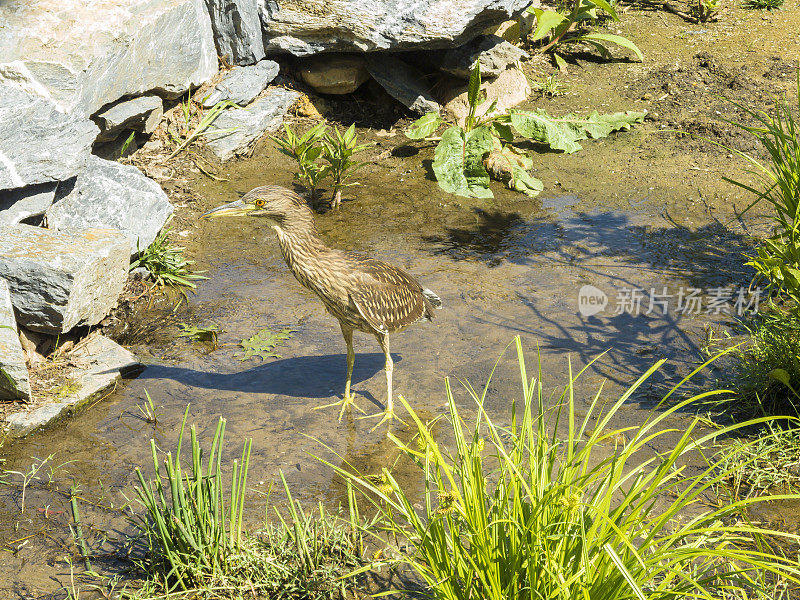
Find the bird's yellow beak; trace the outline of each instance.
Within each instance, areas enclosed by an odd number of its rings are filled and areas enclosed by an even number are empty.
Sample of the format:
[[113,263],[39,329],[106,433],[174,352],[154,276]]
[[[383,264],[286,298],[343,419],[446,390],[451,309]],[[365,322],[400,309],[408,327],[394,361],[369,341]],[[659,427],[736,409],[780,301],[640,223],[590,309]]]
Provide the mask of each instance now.
[[222,205],[207,212],[202,215],[202,218],[210,218],[228,216],[245,216],[250,212],[256,209],[255,205],[244,202],[241,199],[233,202]]

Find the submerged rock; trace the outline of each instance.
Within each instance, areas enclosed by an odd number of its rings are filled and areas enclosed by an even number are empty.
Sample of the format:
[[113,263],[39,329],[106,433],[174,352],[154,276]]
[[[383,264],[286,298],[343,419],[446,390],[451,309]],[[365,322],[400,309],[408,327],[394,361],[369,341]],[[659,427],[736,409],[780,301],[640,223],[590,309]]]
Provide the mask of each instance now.
[[279,71],[279,64],[270,60],[264,60],[254,65],[242,67],[236,67],[229,71],[202,102],[203,108],[210,108],[219,102],[228,100],[242,106],[250,103],[275,79]]
[[57,183],[42,183],[12,190],[0,191],[0,225],[14,225],[26,219],[43,215],[52,204],[56,195]]
[[479,62],[482,76],[492,78],[497,76],[511,66],[529,57],[528,53],[500,37],[495,35],[488,35],[477,38],[458,48],[450,50],[445,53],[439,68],[443,71],[460,78],[468,80],[475,64]]
[[[510,108],[524,102],[528,97],[532,90],[527,78],[521,70],[516,68],[504,70],[496,79],[483,82],[481,88],[486,94],[486,100],[482,106],[478,108],[477,114],[481,117],[496,99],[497,102],[494,113],[497,114],[505,112]],[[459,85],[443,92],[446,99],[445,107],[456,119],[459,124],[463,126],[464,121],[469,113],[469,107],[467,89],[467,85]]]
[[224,110],[209,129],[209,133],[206,138],[209,147],[217,157],[223,160],[227,160],[246,151],[248,147],[266,132],[274,132],[279,128],[286,113],[300,96],[298,92],[281,88],[275,88],[268,94],[244,108],[229,108]]
[[413,67],[398,58],[387,55],[372,55],[367,58],[367,68],[370,74],[375,80],[387,93],[400,102],[413,112],[420,115],[430,112],[439,112],[440,107],[433,97],[430,87],[423,74]]
[[102,159],[92,155],[80,175],[72,182],[60,184],[57,194],[57,200],[46,212],[47,227],[54,230],[71,232],[94,228],[115,229],[123,233],[129,240],[131,254],[137,254],[137,250],[144,250],[150,245],[173,212],[173,208],[167,196],[157,183],[140,172],[136,167]]
[[0,14],[0,84],[20,87],[49,100],[62,111],[87,117],[105,105],[122,97],[152,92],[174,97],[210,79],[217,71],[217,58],[210,18],[203,0],[34,0],[23,1],[3,2]]
[[358,2],[326,2],[319,0],[260,0],[259,5],[266,52],[285,52],[301,56],[327,51],[367,51],[435,48],[440,49],[455,47],[473,38],[487,28],[507,20],[527,7],[531,0],[421,0],[413,2],[401,2],[386,0],[362,0]]
[[94,325],[104,318],[115,305],[126,281],[130,256],[130,245],[128,239],[118,231],[106,229],[93,229],[69,234],[31,226],[21,224],[13,226],[0,226],[0,278],[4,278],[8,283],[18,323],[34,331],[57,334],[68,331],[78,325]]
[[218,54],[227,58],[228,62],[237,65],[251,65],[264,58],[265,54],[261,23],[258,11],[257,0],[205,0],[211,19]]
[[371,77],[367,70],[364,57],[357,55],[324,55],[303,61],[300,75],[304,82],[320,93],[338,95],[352,93]]
[[68,382],[67,393],[39,408],[26,412],[13,413],[7,417],[6,432],[12,437],[21,437],[51,422],[75,409],[101,394],[113,386],[122,378],[134,374],[141,369],[141,364],[133,354],[106,337],[98,334],[92,334],[74,346],[69,355],[69,364],[73,365],[64,375]]
[[21,400],[27,402],[31,401],[31,393],[25,355],[19,337],[8,285],[4,279],[0,279],[0,400]]
[[88,119],[73,114],[67,115],[57,111],[51,103],[17,88],[0,84],[0,176],[0,190],[19,188],[39,183],[54,182],[75,176],[84,165],[91,151],[91,146],[100,130]]
[[163,101],[157,96],[142,96],[134,99],[118,101],[94,116],[95,121],[99,124],[102,130],[96,141],[109,141],[115,139],[122,130],[133,130],[146,133],[152,133],[158,125],[163,114]]

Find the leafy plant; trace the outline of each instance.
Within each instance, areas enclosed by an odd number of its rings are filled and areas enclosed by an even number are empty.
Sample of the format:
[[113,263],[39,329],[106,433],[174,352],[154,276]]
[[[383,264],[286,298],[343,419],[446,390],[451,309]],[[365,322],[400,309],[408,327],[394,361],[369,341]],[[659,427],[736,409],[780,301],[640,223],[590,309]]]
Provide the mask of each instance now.
[[558,77],[555,73],[551,73],[532,83],[532,87],[542,95],[542,96],[550,98],[564,95],[566,91],[566,87],[561,83],[559,82]]
[[698,22],[706,22],[716,20],[719,8],[720,0],[697,0],[697,3],[692,10]]
[[[393,538],[411,546],[396,562],[409,565],[427,585],[430,596],[438,600],[497,599],[673,600],[683,598],[749,597],[765,588],[771,576],[797,582],[800,571],[796,561],[775,553],[765,541],[765,534],[794,541],[795,535],[772,532],[734,518],[746,507],[769,498],[750,498],[703,511],[699,503],[714,484],[731,475],[715,461],[699,473],[685,471],[684,460],[716,437],[732,434],[745,423],[707,434],[697,431],[698,419],[678,433],[668,424],[674,415],[714,392],[674,401],[685,379],[669,392],[643,425],[613,429],[618,411],[664,362],[660,360],[617,398],[604,403],[602,387],[595,395],[584,418],[576,417],[575,382],[571,369],[557,407],[548,410],[541,374],[529,379],[520,340],[516,337],[522,404],[512,400],[505,427],[495,424],[484,408],[490,383],[480,392],[466,385],[477,412],[468,426],[448,382],[447,446],[430,423],[426,424],[401,397],[417,429],[411,442],[389,434],[405,459],[415,466],[421,480],[412,496],[386,468],[379,479],[361,475],[343,456],[339,464],[325,463],[360,489],[379,516],[379,525]],[[652,445],[677,437],[666,452],[652,453]],[[415,502],[419,487],[423,489],[422,507]],[[607,444],[622,439],[611,452]]]
[[191,270],[192,261],[186,259],[183,254],[184,248],[179,246],[174,246],[168,237],[171,228],[168,224],[158,234],[152,244],[142,251],[137,244],[138,257],[130,264],[130,271],[144,266],[153,278],[155,287],[176,286],[184,286],[192,288],[196,288],[194,281],[208,278],[200,274],[205,271],[198,272]]
[[223,483],[221,458],[226,420],[220,417],[206,463],[198,441],[195,425],[190,427],[192,464],[190,471],[183,471],[180,460],[188,411],[187,405],[174,457],[169,451],[163,461],[163,475],[159,463],[159,455],[155,442],[151,439],[154,479],[146,479],[139,468],[134,469],[140,485],[136,488],[137,497],[146,511],[133,520],[147,545],[147,556],[142,566],[145,570],[161,573],[166,591],[186,590],[222,579],[237,568],[237,558],[243,551],[242,518],[251,444],[251,440],[245,441],[240,461],[234,460],[228,497]]
[[277,332],[273,332],[268,328],[264,328],[251,337],[241,340],[240,344],[244,352],[233,355],[243,361],[251,358],[257,356],[264,360],[271,357],[278,358],[282,356],[272,350],[293,336],[293,329],[285,328]]
[[768,10],[777,9],[784,5],[784,0],[745,0],[743,6],[749,9],[757,9]]
[[228,108],[240,108],[237,104],[229,100],[220,101],[208,110],[204,110],[201,105],[195,102],[189,93],[181,104],[181,113],[183,121],[177,131],[173,131],[168,125],[166,132],[176,145],[176,149],[164,160],[170,160],[200,137],[204,135],[215,134],[225,134],[233,131],[237,128],[217,129],[209,130],[210,125],[215,121],[222,111]]
[[286,134],[283,138],[269,136],[278,146],[279,151],[295,160],[300,170],[295,175],[295,179],[304,181],[311,193],[312,204],[316,206],[317,196],[317,188],[321,181],[330,174],[330,167],[326,165],[321,165],[317,161],[324,151],[320,143],[326,134],[327,125],[323,120],[299,137],[285,122],[284,127]]
[[218,344],[218,326],[213,324],[205,327],[199,327],[180,322],[178,326],[180,330],[178,336],[188,338],[194,342],[207,342],[211,344],[212,348],[216,349]]
[[[620,20],[611,3],[604,0],[573,0],[570,8],[561,12],[531,6],[526,10],[536,16],[536,26],[530,37],[531,41],[549,40],[540,50],[544,53],[553,50],[558,44],[573,43],[585,43],[593,47],[605,58],[611,58],[607,45],[612,44],[629,49],[642,61],[644,56],[633,42],[622,36],[612,34],[581,31],[598,19],[599,11],[603,11],[614,21]],[[557,63],[562,67],[566,64],[561,56],[552,51]]]
[[347,186],[356,185],[356,183],[345,183],[357,170],[368,163],[364,161],[353,161],[351,156],[371,146],[371,144],[364,144],[358,145],[354,123],[342,134],[337,128],[333,127],[333,134],[326,132],[322,139],[323,157],[330,165],[328,170],[334,182],[334,195],[330,206],[335,209],[340,207],[342,188]]
[[770,287],[789,296],[796,302],[800,302],[800,121],[794,120],[800,117],[800,71],[798,71],[798,117],[794,116],[786,98],[777,101],[772,114],[751,109],[735,101],[730,102],[757,121],[757,125],[751,126],[727,120],[730,124],[751,134],[766,150],[770,158],[770,163],[766,165],[742,152],[725,147],[730,151],[747,160],[753,168],[749,172],[761,181],[760,189],[724,176],[726,181],[754,194],[756,198],[745,211],[764,199],[773,208],[774,234],[761,245],[747,263],[757,271],[757,280],[766,280]]
[[[468,90],[469,112],[462,125],[448,127],[443,133],[436,148],[432,168],[440,187],[447,192],[469,197],[490,198],[494,195],[489,188],[490,174],[510,188],[535,197],[543,188],[544,183],[528,174],[533,162],[526,154],[511,145],[515,134],[570,154],[581,149],[579,140],[604,137],[615,131],[629,129],[631,125],[642,121],[647,113],[632,111],[601,115],[595,111],[583,119],[571,114],[556,119],[541,111],[519,111],[511,109],[507,113],[495,114],[496,102],[492,102],[484,112],[477,109],[485,102],[485,95],[481,89],[480,65],[478,61],[471,74]],[[411,139],[429,138],[444,122],[437,113],[428,113],[410,125],[405,134]]]

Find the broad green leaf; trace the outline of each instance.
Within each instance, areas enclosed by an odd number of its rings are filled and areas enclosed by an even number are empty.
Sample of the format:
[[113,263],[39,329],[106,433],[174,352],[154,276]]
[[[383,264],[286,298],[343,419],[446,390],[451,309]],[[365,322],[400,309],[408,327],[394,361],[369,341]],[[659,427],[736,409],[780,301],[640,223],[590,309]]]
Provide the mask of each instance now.
[[513,142],[514,136],[510,126],[507,124],[500,123],[494,120],[491,124],[492,127],[496,136],[504,141],[509,142]]
[[421,139],[427,137],[437,130],[443,121],[437,112],[429,112],[415,121],[406,129],[405,134],[409,139]]
[[484,155],[492,150],[493,138],[490,128],[485,126],[478,127],[467,134],[460,127],[454,126],[446,129],[436,149],[432,167],[440,187],[447,192],[467,197],[488,198],[493,196],[488,187],[489,177],[482,161]]
[[549,145],[553,149],[571,153],[581,149],[577,142],[588,137],[597,138],[605,137],[614,131],[630,128],[633,123],[641,122],[647,113],[631,111],[601,115],[595,111],[585,118],[580,118],[572,114],[559,118],[553,118],[543,111],[528,112],[511,110],[510,115],[511,124],[520,135],[541,143]]
[[535,197],[544,189],[544,185],[542,181],[534,177],[527,171],[515,165],[512,167],[513,177],[507,184],[509,188],[523,193],[530,197]]
[[560,71],[566,71],[568,65],[566,61],[563,57],[558,54],[554,52],[553,54],[556,64]]
[[614,21],[619,21],[619,18],[616,12],[609,2],[605,0],[591,0],[594,4],[606,12],[611,16]]
[[545,10],[538,8],[533,8],[532,11],[536,16],[536,27],[531,38],[533,42],[544,38],[558,25],[567,20],[565,16],[557,12],[549,10]]
[[569,39],[564,41],[592,41],[600,43],[607,42],[621,46],[630,50],[636,54],[640,61],[643,61],[643,55],[639,48],[631,41],[622,36],[612,34],[598,33],[591,33]]

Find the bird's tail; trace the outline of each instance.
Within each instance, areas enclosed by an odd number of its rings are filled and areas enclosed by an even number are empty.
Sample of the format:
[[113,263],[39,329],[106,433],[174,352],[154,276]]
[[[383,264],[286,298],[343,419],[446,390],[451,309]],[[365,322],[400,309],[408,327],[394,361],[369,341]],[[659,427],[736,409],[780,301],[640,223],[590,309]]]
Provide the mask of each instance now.
[[440,298],[432,291],[429,289],[425,288],[421,291],[424,296],[431,304],[435,309],[442,309],[442,302]]

